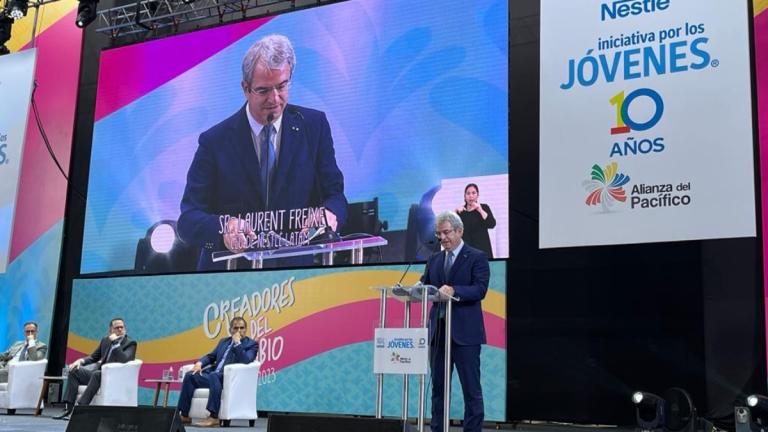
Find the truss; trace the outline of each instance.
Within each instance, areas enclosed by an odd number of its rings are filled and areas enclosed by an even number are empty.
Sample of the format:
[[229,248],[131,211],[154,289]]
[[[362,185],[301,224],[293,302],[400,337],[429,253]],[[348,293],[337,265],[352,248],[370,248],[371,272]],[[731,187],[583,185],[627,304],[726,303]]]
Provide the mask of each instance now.
[[318,4],[331,2],[332,0],[178,0],[139,0],[135,4],[120,6],[98,11],[95,31],[110,36],[113,40],[121,37],[139,33],[156,32],[162,29],[167,29],[173,32],[178,31],[180,25],[195,21],[218,19],[220,23],[230,20],[267,15]]

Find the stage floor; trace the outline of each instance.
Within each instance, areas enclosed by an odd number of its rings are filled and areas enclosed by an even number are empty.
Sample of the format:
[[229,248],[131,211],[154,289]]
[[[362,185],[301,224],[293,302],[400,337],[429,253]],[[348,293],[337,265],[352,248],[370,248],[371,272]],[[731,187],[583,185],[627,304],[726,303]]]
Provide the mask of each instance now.
[[[46,409],[41,417],[35,417],[32,410],[19,410],[13,415],[7,415],[4,410],[0,410],[0,432],[65,432],[69,422],[51,418],[61,411],[57,408],[52,409]],[[499,430],[514,430],[518,432],[633,432],[633,429],[607,426],[580,426],[564,424],[520,422],[522,423],[494,425],[488,425],[483,431],[488,432]],[[204,431],[231,432],[239,430],[247,430],[257,432],[267,432],[267,421],[265,417],[257,420],[254,428],[248,428],[248,421],[232,421],[230,428],[202,428],[191,426],[186,426],[186,430],[193,431]],[[450,427],[450,432],[459,432],[463,429],[459,426]],[[429,426],[425,429],[429,432]]]

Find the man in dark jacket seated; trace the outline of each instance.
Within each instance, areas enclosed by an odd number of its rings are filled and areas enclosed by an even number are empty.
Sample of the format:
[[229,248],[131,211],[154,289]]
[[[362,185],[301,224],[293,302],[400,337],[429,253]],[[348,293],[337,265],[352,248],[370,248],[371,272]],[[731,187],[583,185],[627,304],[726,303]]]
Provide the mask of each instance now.
[[218,415],[221,403],[221,396],[223,385],[224,365],[237,363],[248,364],[255,360],[258,350],[258,343],[246,336],[246,320],[241,317],[234,317],[230,323],[230,336],[223,339],[219,342],[213,351],[204,356],[194,365],[193,369],[184,376],[182,387],[178,402],[178,408],[183,423],[190,424],[189,412],[194,391],[198,388],[209,388],[209,395],[206,408],[210,413],[210,417],[195,425],[206,427],[219,426]]

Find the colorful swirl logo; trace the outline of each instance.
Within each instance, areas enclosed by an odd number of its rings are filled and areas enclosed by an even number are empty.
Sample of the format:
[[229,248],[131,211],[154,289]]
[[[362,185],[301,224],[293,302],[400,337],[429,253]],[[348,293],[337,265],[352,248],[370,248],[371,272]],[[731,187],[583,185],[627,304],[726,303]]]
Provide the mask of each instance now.
[[612,162],[604,168],[595,163],[591,170],[591,179],[583,181],[583,185],[588,192],[585,202],[588,206],[601,204],[604,211],[608,211],[617,202],[626,202],[626,192],[623,187],[630,181],[630,177],[622,173],[618,173],[618,163]]

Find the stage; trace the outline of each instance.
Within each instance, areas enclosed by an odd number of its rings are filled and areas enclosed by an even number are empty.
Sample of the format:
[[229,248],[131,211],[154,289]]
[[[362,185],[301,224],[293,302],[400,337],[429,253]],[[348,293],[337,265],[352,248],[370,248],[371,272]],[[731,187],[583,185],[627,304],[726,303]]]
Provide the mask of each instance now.
[[[0,432],[65,432],[69,422],[51,418],[58,413],[59,409],[48,409],[39,417],[35,417],[32,410],[18,410],[15,415],[0,414]],[[497,430],[514,430],[520,432],[634,432],[633,428],[596,425],[577,425],[536,422],[518,422],[507,424],[498,424],[486,423],[484,432],[489,432]],[[267,432],[267,420],[265,416],[257,420],[254,428],[248,428],[248,421],[232,421],[230,427],[205,428],[192,426],[185,426],[186,430],[193,431],[217,431],[248,430],[256,432]],[[463,429],[459,426],[451,426],[450,432],[459,432]],[[429,426],[425,429],[429,432]]]
[[[36,418],[33,414],[33,410],[19,410],[13,415],[0,414],[0,431],[5,432],[65,432],[69,421],[58,420],[51,418],[61,411],[58,409],[49,409],[40,416]],[[185,426],[186,430],[195,431],[200,431],[204,430],[211,431],[229,431],[241,429],[246,429],[257,432],[265,432],[267,429],[267,423],[266,418],[257,419],[255,428],[248,428],[248,421],[232,421],[230,428],[200,428],[193,426]]]

